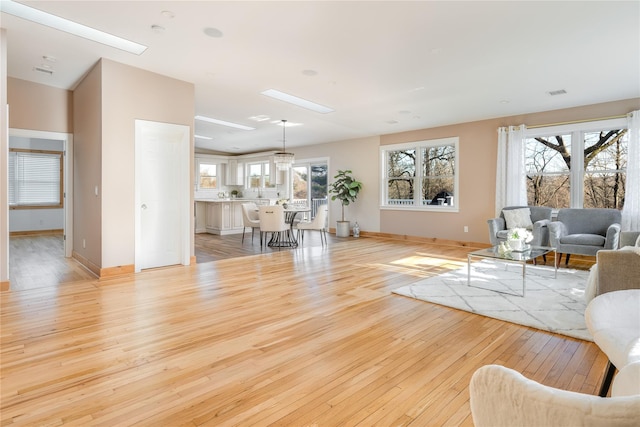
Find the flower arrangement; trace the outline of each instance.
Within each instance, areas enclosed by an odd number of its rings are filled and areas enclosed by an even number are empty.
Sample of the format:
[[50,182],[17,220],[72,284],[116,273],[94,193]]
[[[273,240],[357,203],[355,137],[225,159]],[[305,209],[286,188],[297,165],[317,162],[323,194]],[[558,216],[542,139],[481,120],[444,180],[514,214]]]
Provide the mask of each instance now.
[[508,238],[512,240],[520,240],[524,242],[525,243],[529,243],[533,238],[533,234],[528,230],[524,228],[516,228],[509,230]]

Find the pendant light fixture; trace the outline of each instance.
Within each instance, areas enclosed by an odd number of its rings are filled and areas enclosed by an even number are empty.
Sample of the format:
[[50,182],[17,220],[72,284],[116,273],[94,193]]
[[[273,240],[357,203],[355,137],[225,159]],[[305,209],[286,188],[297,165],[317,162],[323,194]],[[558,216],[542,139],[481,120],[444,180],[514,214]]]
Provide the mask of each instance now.
[[292,167],[292,165],[294,162],[294,154],[286,152],[286,126],[287,120],[282,120],[283,134],[283,152],[276,152],[274,155],[274,162],[278,170],[286,170]]

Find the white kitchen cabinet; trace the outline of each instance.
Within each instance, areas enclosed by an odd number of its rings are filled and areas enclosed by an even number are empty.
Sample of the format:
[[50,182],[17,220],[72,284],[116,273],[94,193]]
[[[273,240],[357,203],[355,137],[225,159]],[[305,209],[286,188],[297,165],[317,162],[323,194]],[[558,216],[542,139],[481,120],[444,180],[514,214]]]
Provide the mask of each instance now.
[[236,159],[229,159],[226,166],[226,185],[244,185],[244,163],[240,162]]
[[247,202],[243,200],[225,200],[207,203],[206,216],[206,230],[208,233],[222,235],[241,233],[243,228],[242,203]]
[[202,233],[206,232],[206,225],[207,207],[208,203],[200,201],[195,201],[195,233]]

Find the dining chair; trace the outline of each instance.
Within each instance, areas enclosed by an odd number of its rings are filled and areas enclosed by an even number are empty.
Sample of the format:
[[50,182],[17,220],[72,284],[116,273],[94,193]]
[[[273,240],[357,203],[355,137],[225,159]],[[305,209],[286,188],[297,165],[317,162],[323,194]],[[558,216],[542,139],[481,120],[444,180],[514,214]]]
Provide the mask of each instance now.
[[298,241],[303,242],[304,238],[304,230],[318,230],[320,234],[322,246],[327,243],[326,231],[327,225],[328,205],[323,205],[318,208],[315,217],[310,221],[301,221],[294,226],[297,230],[297,236]]
[[271,232],[271,238],[268,242],[268,246],[275,246],[279,247],[284,246],[290,246],[290,225],[286,223],[284,209],[281,205],[271,205],[267,206],[260,206],[259,209],[260,233],[261,237],[261,247],[263,240],[263,234],[266,242],[266,235]]
[[252,232],[252,244],[253,242],[255,229],[260,229],[260,223],[258,209],[256,203],[250,202],[242,204],[243,227],[242,242],[243,245],[246,229],[250,227]]

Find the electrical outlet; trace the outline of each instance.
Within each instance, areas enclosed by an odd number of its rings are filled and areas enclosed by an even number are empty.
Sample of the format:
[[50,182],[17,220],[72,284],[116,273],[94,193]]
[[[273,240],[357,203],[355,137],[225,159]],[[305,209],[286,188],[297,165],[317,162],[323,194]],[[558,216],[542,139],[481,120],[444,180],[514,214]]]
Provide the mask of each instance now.
[[82,245],[83,249],[86,248],[86,241],[84,238],[82,241]]
[[469,230],[468,226],[464,226],[464,231],[466,234]]

